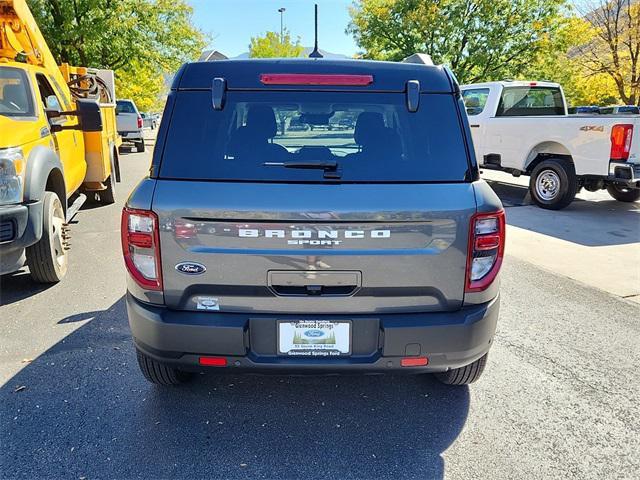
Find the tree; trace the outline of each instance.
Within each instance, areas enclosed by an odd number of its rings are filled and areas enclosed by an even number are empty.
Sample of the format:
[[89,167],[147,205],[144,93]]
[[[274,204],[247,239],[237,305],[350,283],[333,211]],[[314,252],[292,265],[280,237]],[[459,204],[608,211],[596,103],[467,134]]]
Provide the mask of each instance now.
[[[76,65],[112,69],[132,82],[138,82],[156,90],[153,94],[157,96],[163,88],[160,82],[148,82],[148,76],[157,79],[162,73],[175,71],[181,63],[197,58],[206,44],[204,35],[191,24],[192,8],[183,0],[28,0],[29,5],[54,57],[59,61]],[[132,95],[136,101],[145,99]]]
[[304,49],[300,42],[299,38],[292,42],[289,32],[285,29],[282,40],[278,33],[270,31],[266,32],[264,36],[252,37],[249,49],[249,55],[253,58],[271,58],[300,57]]
[[165,81],[164,76],[156,71],[148,65],[135,63],[126,69],[116,71],[116,95],[120,98],[125,98],[134,99],[137,107],[141,112],[154,111],[160,111],[166,99],[162,94],[165,89]]
[[563,87],[569,105],[606,105],[618,102],[618,94],[615,84],[611,78],[604,74],[593,74],[586,69],[584,59],[575,46],[589,43],[594,36],[593,30],[589,22],[578,16],[569,15],[561,20],[560,25],[553,36],[546,36],[541,39],[540,49],[534,59],[514,78],[526,80],[547,80],[560,83]]
[[351,21],[347,29],[362,49],[364,58],[398,60],[417,52],[429,53],[435,62],[449,65],[460,81],[466,83],[483,80],[502,79],[517,75],[533,60],[541,49],[543,39],[554,34],[560,26],[560,12],[565,0],[357,0],[350,9]]
[[582,7],[582,12],[585,19],[592,27],[594,35],[591,40],[578,47],[578,52],[583,58],[586,69],[593,75],[608,75],[615,83],[619,97],[626,104],[640,104],[640,2],[633,0],[601,0],[596,3],[588,3],[586,7]]

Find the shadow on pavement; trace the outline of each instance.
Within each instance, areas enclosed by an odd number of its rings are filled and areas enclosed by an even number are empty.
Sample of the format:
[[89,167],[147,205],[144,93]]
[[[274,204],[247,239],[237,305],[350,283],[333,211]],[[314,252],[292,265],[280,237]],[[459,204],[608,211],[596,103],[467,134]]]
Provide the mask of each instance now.
[[16,272],[0,276],[0,306],[8,305],[29,298],[54,286],[54,284],[43,284],[35,283],[31,278],[27,267],[23,267],[22,269]]
[[506,207],[528,206],[524,208],[508,208],[506,215],[508,224],[524,229],[585,246],[601,246],[622,245],[636,243],[640,238],[640,204],[620,202],[613,200],[592,201],[577,199],[565,209],[557,211],[543,209],[531,204],[530,196],[526,187],[494,181],[487,181]]
[[307,377],[204,375],[180,388],[159,388],[146,383],[139,372],[127,324],[124,302],[122,298],[105,312],[77,315],[61,321],[65,323],[96,317],[31,362],[0,389],[2,454],[0,458],[0,476],[34,478],[242,478],[253,477],[278,478],[443,478],[445,465],[441,454],[458,437],[465,423],[470,403],[468,388],[447,388],[426,376],[379,376]]

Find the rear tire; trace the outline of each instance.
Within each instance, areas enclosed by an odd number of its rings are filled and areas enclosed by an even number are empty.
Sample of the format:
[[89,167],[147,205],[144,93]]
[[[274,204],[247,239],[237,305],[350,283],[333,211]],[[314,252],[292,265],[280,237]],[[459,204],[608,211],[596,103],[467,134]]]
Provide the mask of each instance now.
[[441,373],[436,374],[436,378],[441,382],[447,385],[467,385],[472,383],[479,379],[485,368],[487,360],[488,354],[485,354],[483,357],[468,365]]
[[43,229],[42,236],[38,242],[26,249],[26,262],[29,268],[32,279],[39,283],[57,283],[67,274],[68,260],[68,254],[64,238],[66,226],[65,214],[60,200],[56,193],[47,191],[44,195],[43,204]]
[[139,141],[141,142],[135,142],[135,146],[138,153],[141,153],[145,151],[145,146],[144,141]]
[[175,368],[159,362],[146,355],[138,350],[136,350],[137,354],[137,359],[139,367],[142,373],[147,380],[152,383],[163,386],[175,386],[187,381],[192,377],[189,373],[181,371]]
[[640,200],[640,189],[636,189],[614,184],[608,184],[607,189],[608,193],[616,200],[623,202],[634,202]]
[[548,159],[538,164],[531,173],[529,189],[533,202],[541,208],[553,210],[559,210],[565,208],[573,201],[578,190],[578,181],[573,164],[569,162],[558,159]]

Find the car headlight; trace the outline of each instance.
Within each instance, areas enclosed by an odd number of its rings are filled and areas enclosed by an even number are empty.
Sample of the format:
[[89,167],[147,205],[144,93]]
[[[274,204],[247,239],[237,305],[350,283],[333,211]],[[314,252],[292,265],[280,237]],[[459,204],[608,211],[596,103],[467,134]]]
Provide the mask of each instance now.
[[9,204],[22,202],[23,190],[23,178],[25,165],[22,148],[8,148],[6,149],[0,149],[0,204]]

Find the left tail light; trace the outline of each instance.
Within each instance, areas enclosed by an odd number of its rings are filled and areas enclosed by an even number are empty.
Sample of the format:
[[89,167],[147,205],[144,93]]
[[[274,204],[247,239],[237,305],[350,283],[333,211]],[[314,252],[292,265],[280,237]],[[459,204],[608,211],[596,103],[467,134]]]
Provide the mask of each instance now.
[[143,128],[143,121],[142,117],[138,116],[137,119],[137,127],[139,128]]
[[629,158],[633,133],[633,124],[617,124],[612,127],[612,129],[610,138],[611,142],[610,159],[614,161],[625,161]]
[[495,279],[501,267],[504,254],[505,240],[505,217],[504,210],[491,213],[478,213],[472,217],[470,224],[469,250],[467,262],[466,283],[465,292],[479,292],[487,289]]
[[147,210],[130,209],[125,207],[122,212],[121,233],[122,247],[126,267],[133,279],[140,287],[150,290],[162,290],[162,283],[158,218],[155,213]]

